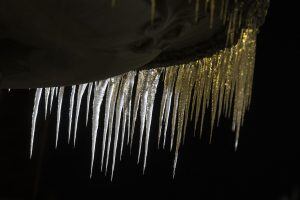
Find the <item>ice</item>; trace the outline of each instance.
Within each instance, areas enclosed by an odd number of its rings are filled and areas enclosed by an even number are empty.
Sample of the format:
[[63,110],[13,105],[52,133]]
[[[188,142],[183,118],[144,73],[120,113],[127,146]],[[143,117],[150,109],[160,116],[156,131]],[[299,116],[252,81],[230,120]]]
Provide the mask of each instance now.
[[34,104],[32,116],[32,124],[31,131],[30,148],[30,159],[32,156],[33,149],[34,137],[36,124],[36,120],[37,118],[39,105],[42,92],[43,88],[37,88],[36,91],[34,100]]
[[47,116],[48,103],[50,91],[50,88],[48,87],[46,88],[45,89],[45,120]]
[[[86,125],[88,121],[90,100],[93,91],[92,125],[91,166],[90,176],[92,174],[99,126],[100,120],[100,110],[105,95],[104,127],[102,135],[101,158],[101,171],[105,163],[105,174],[109,164],[112,160],[111,179],[113,178],[116,162],[117,153],[120,152],[120,160],[123,152],[124,144],[130,144],[131,151],[134,140],[138,142],[138,163],[143,151],[143,173],[146,166],[149,147],[150,131],[152,120],[153,109],[159,78],[164,71],[163,90],[158,121],[158,147],[163,139],[163,149],[166,142],[170,143],[170,150],[174,150],[173,171],[174,176],[181,146],[184,142],[187,134],[188,119],[194,120],[194,135],[198,131],[201,138],[205,116],[210,107],[210,142],[212,142],[212,130],[219,121],[221,114],[232,118],[232,129],[236,135],[234,146],[237,150],[240,133],[240,129],[243,123],[245,112],[250,106],[255,59],[256,34],[255,30],[243,30],[241,40],[235,45],[211,56],[186,64],[164,68],[151,69],[131,72],[94,83],[79,84],[76,99],[76,109],[74,129],[74,145],[75,145],[82,98],[87,88],[87,110],[85,119]],[[56,136],[55,147],[57,147],[64,90],[64,87],[45,88],[45,116],[51,112],[54,98],[58,95],[57,112]],[[32,117],[32,123],[30,145],[30,158],[32,155],[35,129],[42,89],[37,88],[35,95]],[[74,85],[71,90],[69,116],[68,136],[70,137],[72,122],[72,116],[75,98],[76,86]],[[168,124],[171,119],[170,136],[167,136]],[[140,130],[138,135],[134,135],[135,128]],[[138,74],[137,83],[135,83],[136,74]],[[48,112],[49,97],[50,99],[50,108]],[[138,120],[140,127],[135,127]],[[132,106],[132,95],[135,96]],[[109,157],[112,150],[112,158]],[[132,92],[135,87],[135,93]]]
[[55,87],[51,87],[50,94],[50,114],[52,110],[52,106],[55,92]]
[[127,127],[128,127],[127,134],[127,144],[129,141],[130,131],[130,127],[131,109],[131,102],[133,89],[135,76],[136,76],[136,72],[130,72],[126,75],[126,79],[124,85],[124,90],[123,88],[124,94],[124,105],[123,114],[122,131],[120,153],[120,160],[122,155],[124,142],[126,127],[126,122],[128,122]]
[[81,105],[81,103],[82,97],[85,91],[88,84],[80,84],[78,88],[77,96],[76,107],[75,119],[74,130],[73,144],[75,148],[76,141],[77,131],[78,121]]
[[99,125],[99,120],[100,110],[103,99],[108,82],[108,78],[107,80],[101,81],[95,83],[94,92],[93,105],[92,112],[93,110],[92,117],[92,147],[91,152],[92,150],[91,157],[91,162],[90,177],[92,176],[94,159],[96,144],[98,127]]
[[58,96],[58,100],[57,115],[56,133],[55,146],[56,149],[57,147],[59,135],[60,120],[61,116],[61,111],[63,98],[64,92],[64,88],[63,86],[59,88]]
[[[106,106],[110,107],[109,108],[108,131],[107,145],[106,152],[106,158],[105,173],[106,175],[108,165],[110,152],[110,148],[112,136],[113,123],[114,119],[115,109],[116,106],[115,105],[117,97],[119,85],[120,84],[121,76],[117,76],[110,79],[110,83],[108,91],[108,94],[112,93],[109,96],[111,97],[106,99]],[[105,149],[105,146],[104,147]]]
[[149,80],[148,97],[147,103],[146,118],[146,135],[145,142],[144,155],[143,172],[144,174],[147,159],[150,133],[150,130],[152,118],[153,109],[155,96],[156,95],[157,87],[161,73],[161,70],[159,69],[151,69],[153,70],[149,70],[149,72],[148,76],[152,77]]
[[73,113],[74,101],[76,89],[76,85],[73,85],[71,90],[69,110],[69,119],[68,134],[68,143],[69,143],[71,136],[71,129],[72,123]]
[[[111,175],[111,179],[112,181],[114,171],[116,155],[118,142],[120,125],[121,117],[122,112],[124,107],[124,101],[126,93],[127,87],[128,87],[128,83],[126,75],[124,75],[121,80],[119,88],[119,91],[116,104],[116,110],[115,127],[114,142],[113,147],[113,151],[112,166]],[[122,137],[121,140],[123,137],[122,135]]]
[[133,113],[130,137],[130,151],[132,148],[133,138],[135,129],[135,125],[137,117],[139,104],[140,104],[140,100],[142,92],[144,81],[145,83],[146,76],[146,72],[145,70],[138,72],[138,78],[136,90],[135,95],[133,110]]
[[91,94],[93,86],[93,83],[89,83],[88,86],[87,102],[86,117],[86,125],[87,125],[89,117],[89,112],[90,102]]

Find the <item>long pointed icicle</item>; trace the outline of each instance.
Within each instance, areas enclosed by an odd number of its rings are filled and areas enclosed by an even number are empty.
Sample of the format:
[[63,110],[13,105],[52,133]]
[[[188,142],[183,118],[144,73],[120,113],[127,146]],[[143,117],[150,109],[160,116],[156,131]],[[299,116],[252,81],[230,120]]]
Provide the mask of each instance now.
[[196,78],[196,67],[193,65],[189,65],[188,71],[189,70],[188,76],[189,74],[187,84],[185,89],[186,91],[185,107],[184,116],[183,133],[183,143],[185,140],[185,138],[187,126],[190,109],[190,104],[192,95],[192,91],[194,87]]
[[70,100],[69,115],[69,119],[68,134],[68,144],[69,142],[71,137],[71,133],[72,121],[73,113],[74,101],[76,89],[76,85],[73,85],[71,91]]
[[75,148],[76,141],[77,131],[78,121],[81,105],[81,103],[82,97],[88,84],[83,84],[79,85],[77,94],[76,109],[75,118],[74,131],[73,144]]
[[118,76],[110,79],[111,87],[111,93],[112,93],[110,101],[105,103],[107,103],[110,104],[109,109],[110,107],[109,114],[108,134],[107,143],[106,154],[106,158],[105,173],[106,175],[108,165],[110,152],[110,148],[112,136],[113,123],[114,119],[115,111],[115,107],[118,91],[119,86],[121,78],[121,76]]
[[143,84],[141,97],[140,108],[140,135],[138,152],[138,156],[137,163],[139,163],[140,158],[141,150],[143,139],[145,124],[146,118],[147,104],[149,92],[148,86],[149,87],[151,77],[149,73],[148,75],[148,71],[145,71],[146,75],[146,80]]
[[190,97],[190,91],[192,91],[188,88],[192,86],[189,82],[191,79],[192,74],[194,73],[191,66],[187,65],[182,65],[178,73],[183,75],[179,77],[178,77],[175,90],[179,95],[178,104],[178,108],[177,113],[178,111],[177,122],[177,136],[175,146],[175,155],[173,167],[173,176],[174,178],[176,168],[179,151],[179,147],[180,147],[182,141],[182,137],[184,133],[183,126],[184,128],[184,120],[187,116],[186,106],[189,102]]
[[124,94],[124,106],[123,113],[122,132],[121,138],[120,157],[120,161],[121,159],[123,149],[125,134],[126,122],[128,122],[128,134],[127,141],[129,141],[130,129],[130,122],[131,104],[132,92],[133,90],[134,80],[136,73],[134,72],[130,72],[123,76],[126,76],[126,78],[124,82],[124,85],[122,90]]
[[93,167],[95,151],[96,146],[97,134],[99,123],[99,118],[101,105],[103,100],[108,82],[108,80],[102,80],[104,81],[99,81],[99,83],[96,82],[94,88],[93,110],[92,117],[92,148],[91,159],[90,178],[92,175],[93,171]]
[[170,149],[171,151],[173,147],[173,143],[175,135],[175,131],[176,123],[178,115],[178,109],[179,101],[180,91],[184,75],[184,69],[185,65],[183,65],[179,67],[179,69],[178,74],[175,86],[174,100],[173,98],[174,103],[172,117],[172,121],[171,138],[170,145]]
[[163,148],[165,148],[166,134],[168,126],[169,120],[170,111],[171,107],[172,100],[174,87],[175,85],[176,77],[178,69],[178,67],[171,67],[170,72],[170,83],[168,95],[166,105],[166,109],[164,119],[165,125],[164,129],[163,142]]
[[164,85],[162,98],[161,102],[160,111],[159,119],[158,140],[158,149],[160,144],[161,136],[162,126],[166,108],[167,99],[169,92],[169,74],[170,68],[167,68],[165,72],[164,81]]
[[130,149],[132,148],[133,138],[135,129],[135,125],[137,117],[138,109],[139,108],[140,100],[142,92],[144,82],[146,77],[145,70],[138,72],[138,78],[136,90],[135,95],[133,111],[132,123],[131,127],[130,144]]
[[104,157],[105,153],[106,141],[108,129],[110,114],[110,108],[111,104],[110,103],[112,98],[113,92],[112,87],[111,80],[109,80],[108,87],[106,94],[105,110],[104,125],[103,135],[102,142],[101,159],[101,172],[103,168]]
[[87,125],[89,117],[89,112],[90,102],[91,94],[93,86],[93,83],[89,83],[88,86],[87,102],[86,117],[86,125]]
[[[116,109],[115,128],[114,140],[113,149],[113,153],[111,175],[111,181],[113,177],[115,164],[116,156],[118,142],[120,125],[121,117],[123,115],[121,115],[124,108],[124,103],[126,92],[128,86],[127,75],[123,75],[119,88],[119,90],[116,105]],[[121,136],[121,140],[123,140],[125,136]],[[125,119],[124,117],[123,121]]]
[[127,144],[129,144],[131,132],[130,133],[131,129],[131,119],[132,105],[132,101],[133,89],[135,81],[136,73],[134,70],[131,74],[131,78],[129,86],[128,99],[127,105],[128,104],[125,108],[125,112],[127,117],[127,124],[128,122],[127,126],[129,127],[127,127],[128,131],[127,140]]
[[63,86],[59,88],[58,96],[58,100],[57,115],[56,133],[55,146],[56,149],[57,147],[59,135],[60,122],[61,114],[61,110],[63,98],[64,92],[64,88]]
[[[136,73],[137,72],[133,71],[132,70],[131,75],[129,86],[127,99],[127,103],[125,107],[125,111],[127,119],[127,124],[128,122],[127,126],[129,127],[127,127],[128,131],[127,140],[127,144],[129,143],[130,135],[131,125],[131,121],[132,99],[133,89],[135,81]],[[122,151],[121,154],[122,156]]]
[[46,88],[45,89],[45,120],[47,116],[48,103],[50,91],[50,88],[48,87]]
[[31,131],[30,148],[30,159],[32,156],[33,146],[34,140],[34,136],[35,132],[36,122],[38,111],[40,100],[42,92],[43,89],[41,88],[37,88],[36,91],[34,100],[34,104],[32,116],[32,124]]
[[145,143],[144,154],[143,173],[144,173],[146,166],[148,151],[149,141],[150,133],[150,129],[151,125],[152,117],[154,102],[155,97],[159,80],[161,74],[161,70],[159,69],[155,69],[151,70],[148,71],[150,71],[148,75],[149,76],[151,77],[148,90],[149,90],[147,105],[146,116],[146,134]]

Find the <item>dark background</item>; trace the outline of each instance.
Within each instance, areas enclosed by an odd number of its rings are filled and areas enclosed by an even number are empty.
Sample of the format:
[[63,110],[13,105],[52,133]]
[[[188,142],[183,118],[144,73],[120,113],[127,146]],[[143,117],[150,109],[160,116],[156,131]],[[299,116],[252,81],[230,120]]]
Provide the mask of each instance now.
[[[99,159],[100,155],[96,154],[95,169],[93,178],[89,179],[90,155],[90,124],[84,128],[84,116],[85,112],[83,108],[79,126],[77,147],[73,149],[72,145],[67,145],[67,116],[68,105],[63,108],[60,139],[58,149],[54,150],[55,128],[56,115],[52,115],[47,121],[43,120],[43,110],[39,115],[36,132],[37,133],[33,159],[29,160],[29,148],[31,115],[34,92],[25,90],[1,91],[0,100],[0,199],[96,199],[113,197],[126,198],[161,198],[168,199],[177,198],[190,199],[194,198],[209,199],[300,199],[300,174],[299,169],[300,141],[298,125],[299,120],[296,96],[299,91],[296,69],[299,64],[300,52],[299,47],[300,33],[297,29],[299,22],[293,22],[297,17],[298,13],[292,11],[292,5],[288,5],[278,1],[272,1],[266,21],[258,37],[256,66],[252,104],[241,131],[240,144],[236,153],[234,149],[234,133],[230,131],[231,120],[222,119],[219,127],[215,129],[213,143],[209,145],[207,134],[200,140],[191,136],[192,130],[188,130],[188,137],[180,153],[175,179],[172,179],[172,165],[173,153],[156,149],[156,139],[151,141],[146,173],[142,176],[142,166],[136,165],[137,149],[136,144],[131,157],[127,147],[121,162],[117,162],[115,176],[112,182],[100,172]],[[156,103],[151,134],[157,134],[157,118],[160,105]],[[65,98],[64,104],[69,104]],[[81,103],[85,105],[85,100]],[[208,127],[205,132],[209,132]]]

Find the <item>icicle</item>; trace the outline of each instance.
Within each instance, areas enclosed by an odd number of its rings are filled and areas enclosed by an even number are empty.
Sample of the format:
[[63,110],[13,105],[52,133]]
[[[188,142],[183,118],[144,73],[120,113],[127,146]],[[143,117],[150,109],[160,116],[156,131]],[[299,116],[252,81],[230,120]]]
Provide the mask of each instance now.
[[[121,82],[119,88],[119,90],[116,105],[116,109],[115,128],[114,140],[113,151],[113,155],[112,166],[111,175],[111,179],[112,181],[114,171],[115,163],[117,148],[118,141],[119,135],[119,131],[121,118],[121,114],[123,110],[124,107],[125,95],[127,95],[126,91],[128,90],[128,86],[129,86],[128,82],[128,78],[126,74],[122,76]],[[124,138],[123,133],[122,136],[121,140],[125,139]],[[124,117],[123,120],[125,119]],[[122,142],[123,144],[123,141]]]
[[99,120],[100,110],[103,99],[109,79],[105,79],[107,80],[100,81],[95,83],[94,92],[93,106],[92,121],[92,145],[91,162],[90,177],[92,176],[94,159],[96,145],[97,133],[99,124]]
[[55,148],[57,148],[59,133],[60,122],[61,114],[61,110],[63,98],[64,92],[64,87],[60,87],[59,89],[58,96],[58,101],[57,114],[57,118],[56,133]]
[[[159,117],[158,146],[163,136],[163,148],[165,145],[169,119],[171,117],[171,128],[170,149],[175,148],[173,167],[173,177],[175,173],[180,148],[185,139],[188,117],[193,118],[195,131],[200,119],[200,138],[202,133],[204,119],[207,108],[211,107],[210,119],[211,131],[214,127],[215,121],[219,122],[219,118],[222,113],[227,117],[232,117],[232,128],[236,135],[234,147],[238,147],[239,136],[245,113],[250,105],[255,58],[256,36],[256,30],[244,29],[236,45],[225,49],[211,56],[190,63],[172,67],[145,70],[139,71],[133,107],[131,112],[131,102],[136,73],[134,71],[102,81],[95,83],[94,91],[92,123],[92,141],[91,176],[93,167],[99,121],[100,109],[106,91],[105,113],[101,155],[101,171],[105,161],[105,174],[110,160],[111,142],[113,140],[111,178],[113,178],[117,152],[119,148],[121,158],[126,135],[126,124],[128,129],[127,138],[127,145],[130,141],[130,148],[132,148],[135,126],[138,114],[140,118],[140,131],[138,147],[138,162],[142,151],[144,151],[143,172],[146,166],[154,100],[161,72],[165,70],[164,79],[164,85]],[[58,140],[61,110],[63,98],[64,88],[53,87],[45,89],[45,115],[47,109],[49,94],[50,96],[50,113],[54,96],[58,91],[57,125],[56,130],[56,147]],[[76,133],[82,97],[88,85],[86,123],[88,119],[89,105],[93,83],[79,85],[78,89],[74,130],[74,145],[76,140]],[[32,118],[31,141],[30,146],[30,157],[32,154],[35,126],[42,89],[38,88],[36,92]],[[69,128],[69,135],[71,125],[73,105],[76,86],[73,86],[70,99]],[[231,15],[229,20],[233,31],[237,18]],[[228,0],[223,0],[223,10],[221,15],[226,17],[226,7]],[[212,3],[212,0],[206,0],[207,3]],[[211,132],[210,141],[213,136]],[[173,108],[171,112],[171,103]],[[120,148],[117,147],[121,143]]]
[[178,67],[171,67],[170,70],[170,82],[168,94],[167,99],[166,105],[166,109],[164,118],[165,124],[164,131],[163,144],[163,148],[165,147],[166,135],[167,130],[169,121],[169,117],[170,113],[171,105],[173,94],[173,92],[177,75],[178,69]]
[[[194,136],[196,130],[200,114],[200,109],[202,104],[204,104],[203,95],[204,97],[204,90],[206,74],[206,67],[202,64],[204,63],[199,62],[199,67],[197,71],[197,80],[196,78],[195,84],[194,93],[196,93],[195,101],[196,101],[195,117],[194,130]],[[206,112],[205,111],[205,109],[204,109],[202,113]],[[201,129],[200,131],[200,137],[201,135]],[[201,121],[202,123],[202,118]]]
[[219,98],[220,88],[220,56],[218,55],[214,55],[212,58],[213,67],[212,74],[212,79],[211,98],[211,119],[210,144],[212,140],[212,135],[215,122],[216,115]]
[[48,102],[50,92],[50,88],[48,87],[46,88],[45,89],[45,120],[47,116]]
[[34,100],[34,104],[32,116],[32,123],[31,132],[30,149],[30,158],[32,157],[33,145],[34,141],[34,137],[36,124],[36,120],[38,112],[38,109],[39,105],[42,92],[42,88],[37,88],[36,91]]
[[[177,96],[177,107],[176,111],[177,115],[177,137],[175,145],[175,156],[173,170],[173,175],[174,177],[176,167],[178,154],[182,136],[184,119],[185,107],[186,102],[187,98],[187,94],[188,88],[187,89],[188,84],[189,72],[190,74],[191,70],[189,70],[189,66],[185,65],[182,65],[179,70],[178,75],[179,73],[179,77],[177,79],[175,89],[175,96]],[[174,127],[172,131],[171,145],[172,145],[174,136],[174,132],[175,127]],[[175,122],[174,121],[174,126],[175,126]]]
[[148,91],[149,91],[147,103],[146,118],[146,134],[145,143],[144,154],[143,173],[144,173],[146,165],[148,151],[148,147],[150,134],[150,130],[152,117],[154,102],[155,97],[157,89],[157,87],[161,73],[161,70],[159,69],[151,69],[153,70],[149,70],[149,72],[148,76],[151,76]]
[[86,117],[86,126],[88,122],[89,113],[90,101],[91,95],[93,84],[94,83],[89,83],[88,86],[87,102]]
[[57,87],[55,87],[55,96],[59,95],[58,94],[59,88]]
[[55,91],[55,87],[51,87],[50,94],[51,92],[50,97],[50,112],[51,114],[53,101]]
[[[108,90],[111,94],[109,99],[106,99],[106,106],[110,105],[109,106],[109,110],[108,127],[108,136],[107,140],[106,157],[105,173],[105,175],[107,171],[108,161],[109,161],[110,149],[112,134],[113,125],[115,110],[115,105],[117,97],[119,85],[120,84],[121,76],[116,76],[118,77],[111,78],[110,81],[110,86]],[[104,147],[105,149],[105,146]]]
[[146,76],[146,72],[145,70],[138,72],[138,78],[136,90],[135,95],[133,111],[133,115],[131,128],[130,149],[131,151],[133,139],[135,127],[135,125],[137,117],[138,109],[140,102],[140,100],[142,92],[143,86]]
[[168,85],[169,81],[169,74],[170,68],[168,68],[165,73],[164,80],[164,85],[162,99],[160,109],[159,121],[158,138],[158,149],[159,147],[161,136],[162,122],[163,124],[164,113],[166,109],[167,95],[168,97],[169,89]]
[[74,131],[73,144],[75,148],[76,140],[77,128],[79,115],[81,106],[81,103],[82,97],[88,84],[82,84],[80,85],[79,85],[78,89],[76,105],[75,123],[74,127]]
[[146,81],[143,83],[141,96],[140,109],[140,136],[139,143],[138,156],[137,163],[139,163],[140,156],[142,144],[144,131],[146,117],[147,105],[149,90],[148,88],[150,83],[151,77],[151,76],[148,70],[146,72],[145,70],[146,76]]
[[184,75],[184,69],[185,65],[181,65],[179,68],[178,74],[175,87],[174,102],[172,120],[171,137],[170,146],[170,150],[172,150],[173,144],[175,133],[175,129],[178,112],[179,98],[182,83]]
[[68,143],[69,143],[71,135],[71,131],[72,119],[73,114],[74,100],[76,89],[76,85],[73,85],[72,88],[70,98],[69,116],[69,120],[68,133]]
[[111,113],[110,112],[111,109],[110,109],[113,93],[114,92],[113,87],[113,83],[110,83],[115,80],[113,79],[109,79],[108,87],[106,95],[105,110],[104,127],[103,134],[102,145],[101,162],[101,172],[103,168],[104,154],[105,156],[106,141],[108,129],[110,116]]
[[130,130],[131,104],[132,94],[133,90],[134,80],[136,73],[137,72],[130,72],[123,76],[126,76],[126,80],[125,81],[123,90],[124,94],[124,103],[123,116],[121,141],[120,154],[120,159],[121,159],[123,148],[125,133],[126,122],[128,121],[128,132],[127,143],[129,140]]
[[188,119],[190,110],[190,106],[192,91],[194,87],[196,79],[196,66],[194,65],[187,65],[189,66],[188,71],[188,79],[186,83],[187,83],[185,90],[186,91],[185,104],[184,118],[183,129],[183,142],[185,141],[185,137],[186,133]]

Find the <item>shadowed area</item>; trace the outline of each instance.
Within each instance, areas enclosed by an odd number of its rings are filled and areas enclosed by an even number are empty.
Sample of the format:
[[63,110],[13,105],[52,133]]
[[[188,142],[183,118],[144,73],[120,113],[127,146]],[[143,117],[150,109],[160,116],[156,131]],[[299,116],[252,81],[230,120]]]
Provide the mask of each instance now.
[[[199,0],[198,22],[195,21],[195,1],[190,2],[183,0],[169,0],[157,1],[155,16],[152,24],[150,20],[150,1],[135,0],[131,1],[118,1],[112,9],[110,0],[104,1],[93,0],[89,1],[81,0],[54,0],[36,1],[2,0],[0,4],[0,88],[29,88],[76,84],[104,79],[143,67],[167,66],[182,63],[214,53],[219,50],[224,48],[226,39],[226,29],[219,15],[220,11],[220,3],[218,2],[214,11],[213,25],[210,29],[210,11],[205,10],[205,0]],[[243,15],[246,16],[252,5],[253,0],[244,0]],[[228,8],[230,10],[232,4],[230,0]]]

